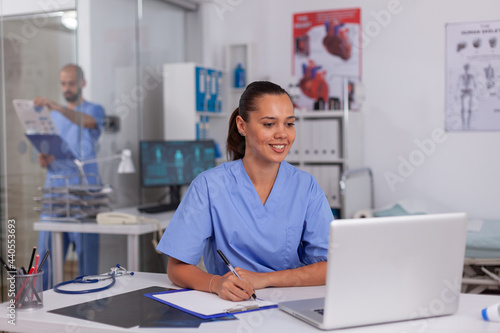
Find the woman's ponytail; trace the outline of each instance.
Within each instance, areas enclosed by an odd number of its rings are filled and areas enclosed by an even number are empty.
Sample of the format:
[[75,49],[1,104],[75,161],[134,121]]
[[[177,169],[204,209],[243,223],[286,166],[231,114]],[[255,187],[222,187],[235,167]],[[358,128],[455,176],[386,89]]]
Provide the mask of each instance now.
[[245,137],[241,136],[238,130],[236,122],[236,118],[239,114],[239,108],[236,108],[232,114],[229,121],[229,126],[226,147],[226,151],[228,160],[232,160],[233,161],[244,157],[245,151]]

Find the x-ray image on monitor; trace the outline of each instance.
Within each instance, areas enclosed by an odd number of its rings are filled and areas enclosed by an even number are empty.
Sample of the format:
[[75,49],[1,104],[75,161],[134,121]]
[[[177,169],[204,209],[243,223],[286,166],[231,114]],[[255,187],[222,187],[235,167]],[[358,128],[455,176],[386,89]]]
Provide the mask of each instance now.
[[140,141],[140,148],[141,174],[141,183],[143,187],[153,187],[179,185],[185,185],[190,184],[192,180],[202,172],[215,166],[215,145],[211,139],[206,141]]

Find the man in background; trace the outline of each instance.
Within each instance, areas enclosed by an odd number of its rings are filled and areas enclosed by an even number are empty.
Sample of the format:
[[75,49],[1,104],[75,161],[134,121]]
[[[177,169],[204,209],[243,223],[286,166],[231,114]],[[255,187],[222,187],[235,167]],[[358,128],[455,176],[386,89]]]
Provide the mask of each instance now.
[[[36,107],[47,106],[51,111],[51,118],[62,140],[66,143],[69,150],[76,159],[82,161],[96,158],[95,146],[101,134],[101,130],[105,115],[103,107],[85,100],[82,95],[82,90],[86,84],[83,71],[78,65],[68,64],[61,69],[59,76],[62,92],[67,103],[65,106],[43,97],[36,97],[33,102]],[[45,188],[62,187],[81,184],[96,185],[101,185],[97,164],[92,162],[84,166],[85,178],[80,177],[78,168],[72,159],[55,159],[53,155],[39,154],[38,161],[41,166],[47,169]],[[78,275],[88,275],[97,274],[98,266],[98,258],[99,238],[97,234],[63,233],[63,254],[65,258],[70,243],[73,245],[78,257]],[[51,246],[51,232],[41,231],[39,235],[38,246],[38,252],[42,257]],[[48,289],[52,284],[52,263],[50,259],[44,268],[44,289]],[[51,218],[46,214],[41,217]]]

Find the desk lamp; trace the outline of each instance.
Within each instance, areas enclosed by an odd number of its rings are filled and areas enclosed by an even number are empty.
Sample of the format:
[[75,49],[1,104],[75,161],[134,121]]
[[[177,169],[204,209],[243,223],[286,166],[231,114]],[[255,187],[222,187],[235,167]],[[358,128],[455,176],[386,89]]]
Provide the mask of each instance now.
[[110,161],[120,158],[121,160],[119,164],[117,172],[120,174],[131,173],[135,173],[135,168],[132,159],[132,154],[130,149],[125,149],[119,154],[81,161],[77,159],[74,160],[74,162],[78,168],[82,181],[83,183],[83,179],[86,179],[85,173],[82,167],[87,164],[99,162]]

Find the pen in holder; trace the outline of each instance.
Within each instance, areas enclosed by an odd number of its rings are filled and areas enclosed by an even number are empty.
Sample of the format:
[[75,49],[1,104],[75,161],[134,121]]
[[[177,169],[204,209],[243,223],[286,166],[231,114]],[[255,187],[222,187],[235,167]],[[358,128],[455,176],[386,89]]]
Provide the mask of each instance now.
[[17,309],[38,309],[43,307],[43,272],[44,271],[40,270],[36,273],[28,274],[15,274],[16,293],[15,296],[15,305]]

